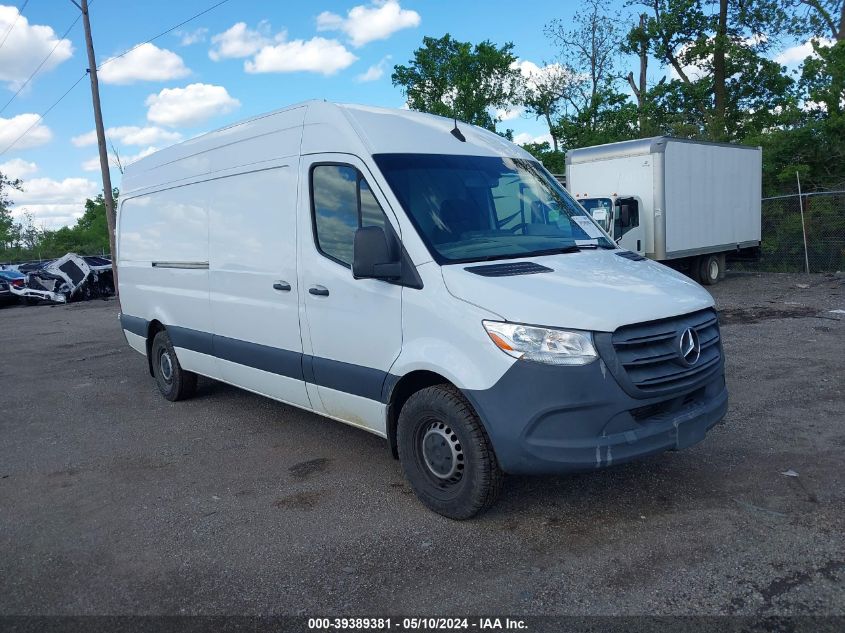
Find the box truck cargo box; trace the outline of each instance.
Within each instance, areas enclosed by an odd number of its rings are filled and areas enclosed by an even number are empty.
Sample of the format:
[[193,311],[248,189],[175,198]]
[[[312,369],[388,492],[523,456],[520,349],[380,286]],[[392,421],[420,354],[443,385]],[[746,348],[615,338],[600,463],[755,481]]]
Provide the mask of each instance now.
[[566,178],[569,191],[612,236],[619,245],[652,259],[688,269],[693,277],[706,284],[716,283],[724,274],[725,256],[751,256],[759,247],[761,236],[761,200],[762,148],[728,144],[692,141],[667,137],[655,137],[571,150],[566,155]]

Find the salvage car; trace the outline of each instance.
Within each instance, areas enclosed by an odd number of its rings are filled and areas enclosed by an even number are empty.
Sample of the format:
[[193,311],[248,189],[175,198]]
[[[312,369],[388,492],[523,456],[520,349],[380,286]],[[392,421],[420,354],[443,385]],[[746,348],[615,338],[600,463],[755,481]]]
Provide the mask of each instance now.
[[58,259],[19,265],[19,270],[25,275],[26,283],[21,287],[12,287],[11,292],[22,298],[29,304],[37,303],[44,300],[56,303],[65,303],[77,300],[85,300],[97,297],[105,297],[114,294],[113,274],[111,261],[102,257],[81,257],[71,252]]
[[6,304],[13,303],[17,303],[19,299],[18,295],[12,292],[12,288],[20,289],[25,287],[26,280],[25,275],[13,270],[0,270],[0,302]]

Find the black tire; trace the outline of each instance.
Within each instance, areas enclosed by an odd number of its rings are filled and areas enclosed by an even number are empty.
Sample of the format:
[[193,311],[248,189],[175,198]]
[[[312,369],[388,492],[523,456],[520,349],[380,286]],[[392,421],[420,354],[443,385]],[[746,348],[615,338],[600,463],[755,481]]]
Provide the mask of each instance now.
[[492,506],[501,491],[503,477],[489,439],[475,411],[458,389],[450,385],[434,385],[412,395],[403,406],[398,420],[397,439],[399,458],[405,477],[422,503],[435,512],[452,519],[468,519]]
[[718,254],[702,255],[698,268],[698,280],[704,285],[710,286],[716,284],[722,278],[724,271],[723,259]]
[[160,392],[168,400],[174,402],[192,397],[196,393],[197,379],[197,374],[182,369],[172,344],[166,331],[162,330],[155,335],[151,348],[151,362],[155,379]]

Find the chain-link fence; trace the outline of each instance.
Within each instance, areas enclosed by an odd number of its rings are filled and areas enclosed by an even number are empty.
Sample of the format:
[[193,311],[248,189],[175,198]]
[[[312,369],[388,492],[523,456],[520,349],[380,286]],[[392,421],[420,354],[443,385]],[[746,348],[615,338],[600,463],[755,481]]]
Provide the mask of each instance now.
[[[785,272],[803,272],[805,268],[805,232],[806,236],[806,260],[809,264],[810,272],[832,272],[845,270],[845,191],[836,191],[772,197],[762,199],[762,233],[761,258],[759,262],[740,264],[740,268]],[[802,205],[803,209],[803,228],[802,223]]]

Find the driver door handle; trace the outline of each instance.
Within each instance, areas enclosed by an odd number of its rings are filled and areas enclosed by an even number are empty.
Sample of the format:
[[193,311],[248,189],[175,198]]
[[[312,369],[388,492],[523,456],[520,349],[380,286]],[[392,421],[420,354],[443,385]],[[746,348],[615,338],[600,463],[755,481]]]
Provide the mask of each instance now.
[[329,296],[329,290],[321,285],[317,285],[310,287],[308,292],[312,295],[319,296]]

